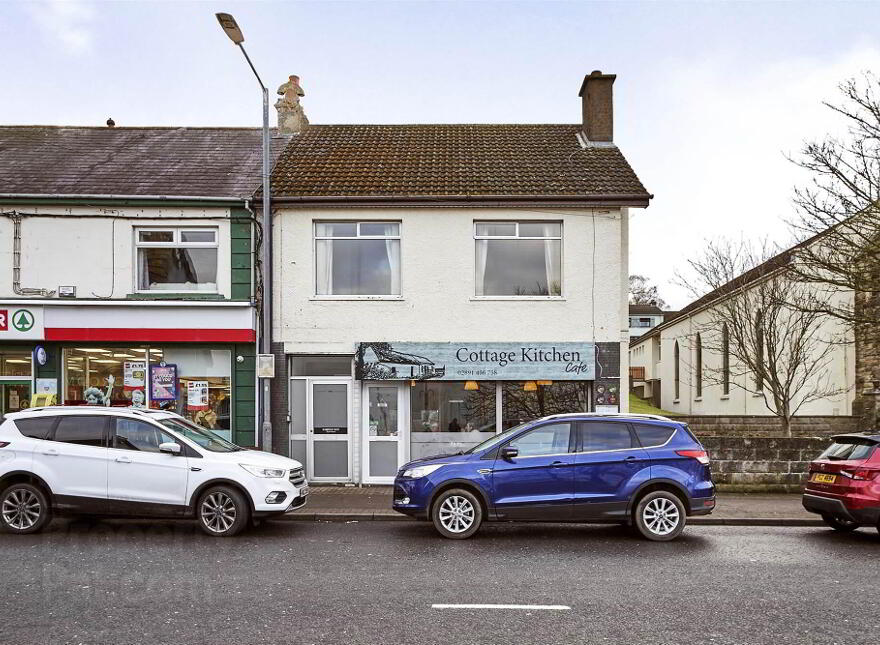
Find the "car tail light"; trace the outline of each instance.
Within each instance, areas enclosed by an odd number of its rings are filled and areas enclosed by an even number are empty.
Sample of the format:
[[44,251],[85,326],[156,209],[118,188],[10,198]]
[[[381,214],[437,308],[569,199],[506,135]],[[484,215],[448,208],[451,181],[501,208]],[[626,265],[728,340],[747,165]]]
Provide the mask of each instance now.
[[6,442],[0,441],[0,448],[4,448],[10,445],[10,442]]
[[703,450],[680,450],[675,452],[680,456],[696,459],[698,461],[702,464],[707,465],[710,463],[710,460],[707,452]]
[[840,471],[840,474],[851,479],[861,481],[872,480],[880,477],[880,470],[869,468],[860,468],[852,470],[844,470]]

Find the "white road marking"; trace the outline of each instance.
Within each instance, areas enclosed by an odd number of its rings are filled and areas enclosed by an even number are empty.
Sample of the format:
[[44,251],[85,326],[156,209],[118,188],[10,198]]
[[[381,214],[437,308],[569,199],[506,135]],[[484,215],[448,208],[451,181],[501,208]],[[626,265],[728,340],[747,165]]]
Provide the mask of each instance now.
[[537,605],[515,604],[432,604],[432,609],[504,609],[527,610],[546,610],[561,611],[570,610],[571,606],[561,605]]

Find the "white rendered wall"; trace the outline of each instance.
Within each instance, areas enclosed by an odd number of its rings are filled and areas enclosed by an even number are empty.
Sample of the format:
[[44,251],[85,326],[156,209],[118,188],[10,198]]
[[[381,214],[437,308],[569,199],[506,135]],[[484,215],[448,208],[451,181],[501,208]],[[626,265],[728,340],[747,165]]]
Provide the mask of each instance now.
[[[703,364],[714,372],[711,377],[707,376],[709,370],[704,370],[702,397],[696,397],[695,368],[695,340],[698,330],[704,335],[707,322],[711,320],[711,314],[704,310],[675,322],[660,331],[661,359],[654,367],[653,374],[649,377],[649,346],[657,343],[657,339],[650,339],[634,347],[646,346],[644,353],[634,354],[633,360],[644,361],[646,368],[646,378],[659,378],[661,385],[661,402],[663,409],[692,415],[772,415],[760,395],[744,390],[745,379],[754,379],[751,374],[732,376],[729,395],[724,395],[721,385],[714,382],[721,365],[721,356],[703,345]],[[855,394],[854,348],[851,342],[834,345],[827,368],[831,383],[846,390],[841,394],[805,404],[798,412],[798,416],[817,415],[850,415]],[[818,337],[828,340],[845,338],[849,336],[836,321],[826,318],[818,331]],[[679,398],[675,399],[674,384],[674,347],[676,340],[679,344],[680,356],[680,379]],[[733,367],[732,374],[742,371]],[[852,297],[841,293],[840,298]]]
[[[629,330],[622,298],[626,291],[626,233],[619,210],[505,209],[446,208],[428,209],[305,209],[280,208],[275,217],[275,339],[285,344],[286,353],[352,353],[360,341],[469,341],[621,342],[621,330]],[[563,221],[562,298],[476,298],[474,286],[475,255],[473,233],[475,220],[540,220]],[[397,299],[324,299],[315,297],[313,222],[317,220],[388,220],[401,222],[401,297]]]
[[[136,265],[134,239],[134,229],[138,227],[159,226],[216,226],[218,230],[218,293],[228,299],[231,295],[231,277],[229,208],[195,208],[117,207],[104,209],[92,207],[63,208],[59,206],[23,207],[0,204],[0,210],[42,214],[60,214],[58,217],[23,217],[21,232],[21,287],[55,290],[61,285],[75,285],[77,298],[123,298],[135,292]],[[15,298],[12,286],[13,264],[13,221],[7,217],[0,218],[0,298]],[[100,215],[135,218],[124,219],[69,217],[73,215]]]

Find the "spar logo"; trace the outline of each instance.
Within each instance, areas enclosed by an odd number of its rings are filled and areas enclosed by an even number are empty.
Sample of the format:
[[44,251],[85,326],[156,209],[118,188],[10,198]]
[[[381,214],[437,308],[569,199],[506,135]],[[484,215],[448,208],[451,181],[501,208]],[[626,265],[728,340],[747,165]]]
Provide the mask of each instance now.
[[0,331],[8,331],[10,323],[14,329],[20,332],[26,332],[31,330],[35,323],[35,319],[33,313],[26,309],[17,309],[9,317],[8,310],[0,310]]

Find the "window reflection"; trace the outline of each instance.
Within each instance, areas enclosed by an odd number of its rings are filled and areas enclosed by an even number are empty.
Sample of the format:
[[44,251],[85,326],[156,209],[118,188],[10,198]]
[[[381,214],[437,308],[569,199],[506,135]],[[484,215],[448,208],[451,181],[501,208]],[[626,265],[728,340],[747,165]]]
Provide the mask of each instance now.
[[506,382],[502,384],[503,410],[503,428],[507,429],[528,421],[548,415],[589,411],[589,399],[588,382],[580,381],[557,381],[549,385],[538,385],[536,391],[525,391],[523,382]]

